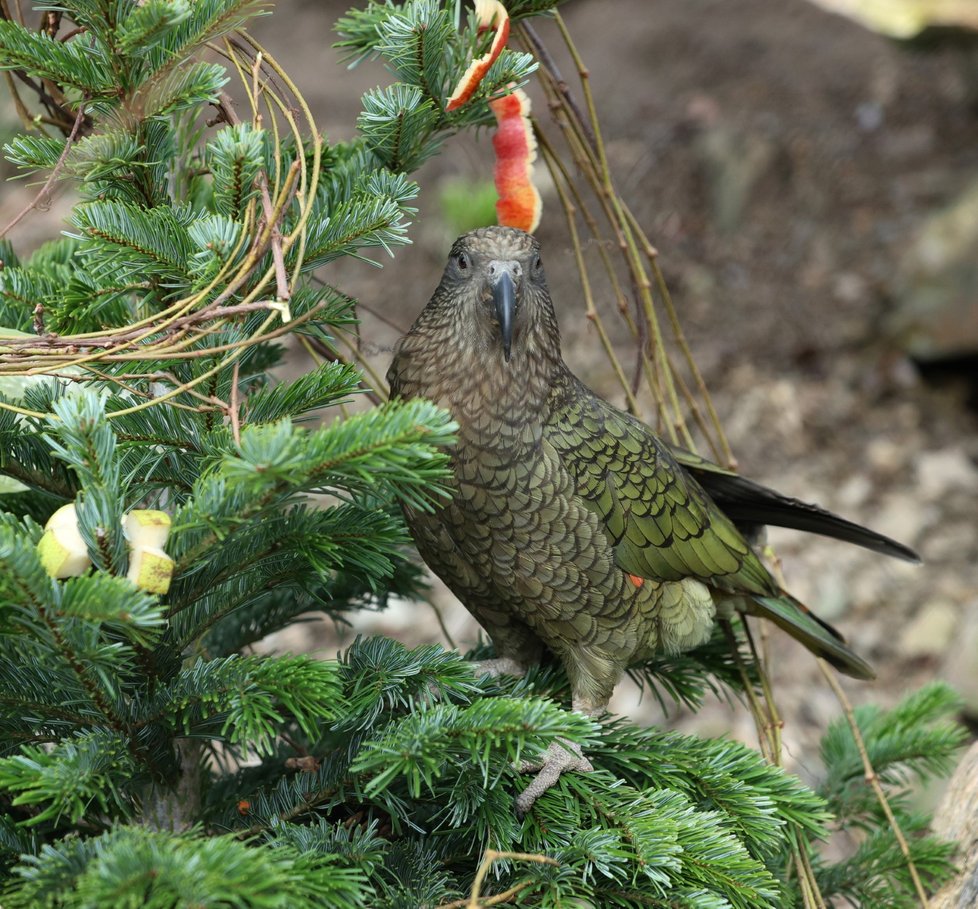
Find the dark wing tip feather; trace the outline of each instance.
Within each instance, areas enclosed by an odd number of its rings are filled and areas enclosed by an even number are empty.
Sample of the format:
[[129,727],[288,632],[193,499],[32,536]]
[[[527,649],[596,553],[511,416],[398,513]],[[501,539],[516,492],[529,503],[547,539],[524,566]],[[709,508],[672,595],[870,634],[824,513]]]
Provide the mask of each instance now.
[[699,470],[693,467],[692,472],[717,504],[743,532],[748,534],[759,525],[773,525],[826,536],[848,542],[879,553],[915,564],[921,563],[921,558],[913,549],[880,533],[848,520],[820,507],[783,495],[745,478],[733,474]]

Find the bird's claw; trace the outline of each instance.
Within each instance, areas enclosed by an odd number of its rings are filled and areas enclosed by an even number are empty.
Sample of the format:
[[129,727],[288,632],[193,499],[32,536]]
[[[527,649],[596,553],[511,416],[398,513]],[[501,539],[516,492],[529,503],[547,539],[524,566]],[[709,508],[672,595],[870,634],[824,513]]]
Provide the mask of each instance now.
[[594,768],[590,761],[584,756],[580,745],[564,740],[558,740],[551,743],[542,761],[522,762],[519,768],[520,772],[533,772],[537,775],[516,799],[516,807],[520,817],[528,813],[537,799],[549,789],[556,784],[561,774],[566,771],[591,772]]

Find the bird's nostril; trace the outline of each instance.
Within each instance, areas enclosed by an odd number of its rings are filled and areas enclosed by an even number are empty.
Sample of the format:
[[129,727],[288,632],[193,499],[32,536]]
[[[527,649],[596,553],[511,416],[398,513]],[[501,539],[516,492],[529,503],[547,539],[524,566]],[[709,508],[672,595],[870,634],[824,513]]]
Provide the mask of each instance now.
[[519,279],[522,275],[522,265],[517,261],[505,261],[493,260],[488,265],[488,277],[492,280],[496,280],[503,272],[508,273],[513,280]]

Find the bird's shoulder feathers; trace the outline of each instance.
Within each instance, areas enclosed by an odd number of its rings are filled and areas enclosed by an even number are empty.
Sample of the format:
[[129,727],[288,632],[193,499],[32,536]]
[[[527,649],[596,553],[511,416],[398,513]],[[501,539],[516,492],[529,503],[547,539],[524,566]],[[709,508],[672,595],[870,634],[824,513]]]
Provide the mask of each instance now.
[[639,577],[670,580],[693,577],[730,592],[769,595],[778,588],[733,523],[727,518],[648,426],[604,401],[569,373],[565,381],[555,388],[544,433],[575,480],[578,494],[603,523],[621,569]]

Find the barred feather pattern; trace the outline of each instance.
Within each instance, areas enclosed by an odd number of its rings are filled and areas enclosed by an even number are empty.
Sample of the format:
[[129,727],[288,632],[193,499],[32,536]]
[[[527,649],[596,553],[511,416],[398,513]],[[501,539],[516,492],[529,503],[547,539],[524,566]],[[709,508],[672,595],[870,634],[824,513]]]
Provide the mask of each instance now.
[[[713,626],[714,607],[706,586],[694,580],[633,579],[616,561],[613,543],[598,514],[578,495],[578,482],[547,435],[554,389],[570,389],[574,380],[561,359],[557,324],[549,300],[525,301],[524,323],[519,326],[509,364],[505,361],[490,325],[473,324],[471,309],[478,315],[488,304],[483,299],[462,300],[451,283],[444,283],[400,345],[389,373],[393,393],[406,398],[425,397],[447,408],[459,425],[458,440],[452,452],[453,500],[434,513],[407,510],[408,523],[422,556],[489,633],[499,654],[527,666],[537,661],[544,646],[560,657],[579,697],[605,704],[629,660],[657,650],[681,651],[704,642]],[[513,230],[514,249],[503,248],[503,255],[526,256],[529,236]]]
[[[406,508],[407,521],[422,556],[489,633],[499,656],[524,668],[538,661],[545,647],[558,656],[570,677],[575,703],[588,711],[603,708],[629,662],[659,652],[680,653],[707,641],[719,610],[736,609],[769,618],[816,653],[855,677],[872,677],[872,668],[844,644],[840,635],[777,585],[732,519],[711,498],[680,458],[643,423],[599,398],[570,372],[561,357],[559,332],[535,238],[514,228],[494,227],[475,231],[455,241],[440,286],[398,347],[388,375],[394,395],[426,398],[449,410],[460,428],[452,457],[452,500],[432,512]],[[512,276],[516,303],[509,336],[504,343],[494,290],[502,270]],[[841,520],[822,512],[826,534]],[[753,488],[771,499],[777,493],[744,483],[744,496]],[[809,521],[816,510],[797,502]],[[701,473],[712,466],[699,460],[692,465]]]

